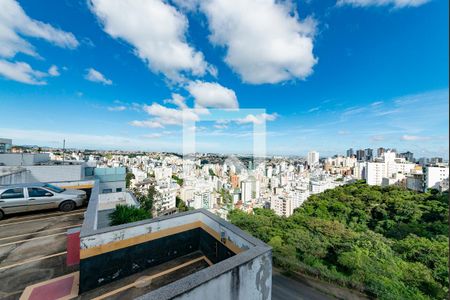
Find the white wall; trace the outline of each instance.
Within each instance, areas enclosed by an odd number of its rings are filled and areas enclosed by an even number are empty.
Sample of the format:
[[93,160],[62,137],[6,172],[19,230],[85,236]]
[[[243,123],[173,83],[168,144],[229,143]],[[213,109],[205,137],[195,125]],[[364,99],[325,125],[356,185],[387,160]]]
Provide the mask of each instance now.
[[70,181],[78,181],[84,179],[84,167],[81,165],[44,165],[42,166],[26,166],[25,168],[29,170],[31,173],[30,175],[34,182],[47,182]]
[[2,164],[6,166],[29,166],[33,165],[37,163],[49,161],[50,157],[48,153],[6,153],[4,154],[0,154],[0,164]]
[[231,300],[270,300],[272,292],[272,264],[271,253],[266,253],[257,257],[246,264],[240,265],[238,269],[234,269],[215,278],[173,299],[184,300],[210,299]]
[[425,183],[427,188],[441,189],[440,188],[440,183],[445,180],[449,178],[449,167],[426,167],[425,170]]

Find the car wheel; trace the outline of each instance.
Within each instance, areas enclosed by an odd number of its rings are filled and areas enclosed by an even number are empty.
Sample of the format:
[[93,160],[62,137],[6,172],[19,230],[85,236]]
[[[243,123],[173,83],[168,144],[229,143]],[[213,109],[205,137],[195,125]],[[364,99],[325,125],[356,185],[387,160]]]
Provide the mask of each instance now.
[[72,201],[63,201],[65,202],[61,203],[60,208],[61,211],[66,212],[72,211],[76,206],[76,204]]
[[3,219],[5,215],[3,211],[1,209],[0,212],[0,220],[2,220]]

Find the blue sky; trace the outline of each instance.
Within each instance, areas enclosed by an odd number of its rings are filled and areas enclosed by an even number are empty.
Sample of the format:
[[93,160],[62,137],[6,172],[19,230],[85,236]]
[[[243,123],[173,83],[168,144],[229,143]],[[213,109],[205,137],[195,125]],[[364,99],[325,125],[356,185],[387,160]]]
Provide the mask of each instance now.
[[247,115],[234,122],[207,122],[201,120],[207,109],[265,109],[267,113],[253,116],[267,122],[267,153],[272,154],[288,154],[303,155],[312,148],[324,155],[343,153],[347,148],[392,147],[402,151],[411,150],[417,157],[438,155],[448,158],[448,0],[320,0],[291,1],[163,0],[22,1],[2,0],[0,6],[0,136],[12,138],[16,144],[33,144],[60,147],[64,138],[69,147],[112,149],[182,151],[181,115],[187,108],[197,122],[197,147],[198,151],[249,153],[252,146],[251,134],[253,118]]

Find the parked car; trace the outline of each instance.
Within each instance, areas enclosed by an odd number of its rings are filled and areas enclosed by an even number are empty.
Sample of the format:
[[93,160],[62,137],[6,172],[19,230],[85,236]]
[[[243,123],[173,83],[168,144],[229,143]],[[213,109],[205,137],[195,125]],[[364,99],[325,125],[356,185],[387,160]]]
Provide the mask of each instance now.
[[25,184],[4,186],[0,186],[0,219],[9,214],[23,212],[38,210],[57,208],[64,212],[70,211],[82,205],[86,199],[86,192],[79,190],[73,190],[61,188],[50,184],[42,183],[33,183],[31,184]]

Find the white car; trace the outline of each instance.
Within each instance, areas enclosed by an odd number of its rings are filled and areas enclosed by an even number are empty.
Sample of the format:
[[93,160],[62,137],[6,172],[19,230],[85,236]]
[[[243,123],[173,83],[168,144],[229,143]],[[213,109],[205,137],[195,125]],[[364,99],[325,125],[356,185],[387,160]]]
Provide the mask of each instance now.
[[44,183],[33,183],[29,184],[24,184],[4,186],[0,186],[0,219],[9,214],[23,212],[47,209],[59,208],[61,211],[66,212],[70,211],[82,205],[86,199],[86,192],[79,190],[73,190],[65,189],[52,185]]

